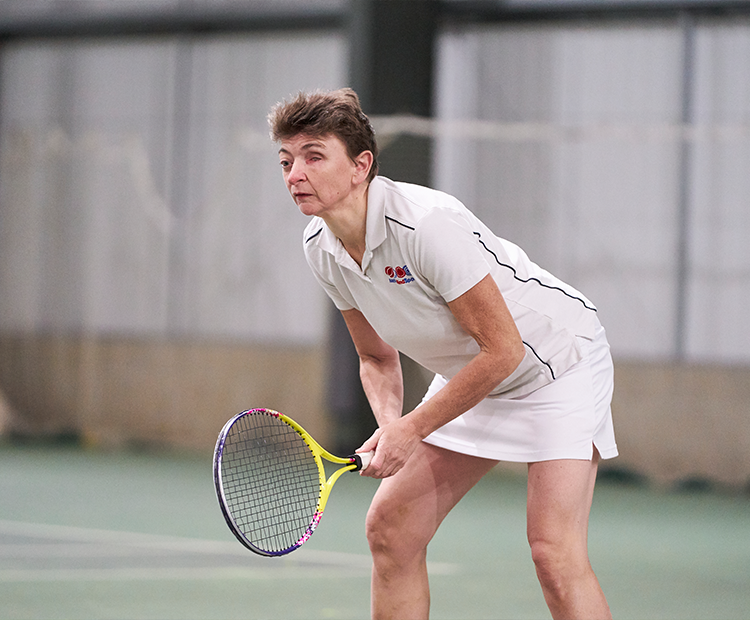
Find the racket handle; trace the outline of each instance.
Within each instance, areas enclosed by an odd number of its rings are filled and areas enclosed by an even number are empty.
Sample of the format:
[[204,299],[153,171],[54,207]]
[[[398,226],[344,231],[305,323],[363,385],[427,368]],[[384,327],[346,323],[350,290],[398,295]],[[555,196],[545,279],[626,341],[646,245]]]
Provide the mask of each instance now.
[[369,465],[374,455],[374,450],[369,452],[361,453],[352,455],[350,458],[352,458],[357,467],[353,471],[360,471],[366,469]]

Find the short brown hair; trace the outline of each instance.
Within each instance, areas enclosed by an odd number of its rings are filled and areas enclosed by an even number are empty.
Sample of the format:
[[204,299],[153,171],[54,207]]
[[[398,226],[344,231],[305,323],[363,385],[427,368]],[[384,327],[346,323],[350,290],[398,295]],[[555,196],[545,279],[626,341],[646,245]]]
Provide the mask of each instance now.
[[333,135],[339,138],[346,147],[348,156],[353,160],[364,151],[372,151],[373,161],[367,180],[371,181],[378,173],[378,150],[373,128],[367,116],[363,112],[357,95],[350,87],[337,90],[329,91],[301,92],[291,101],[282,101],[274,106],[268,116],[271,138],[275,143],[302,134],[318,137]]

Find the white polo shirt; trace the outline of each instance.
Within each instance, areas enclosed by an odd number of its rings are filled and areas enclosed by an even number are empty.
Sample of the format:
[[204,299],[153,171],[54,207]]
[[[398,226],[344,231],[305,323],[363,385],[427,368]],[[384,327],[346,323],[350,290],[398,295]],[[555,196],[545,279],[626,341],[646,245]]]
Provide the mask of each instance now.
[[526,348],[526,357],[517,370],[494,390],[491,395],[507,397],[523,396],[554,380],[582,358],[576,335],[592,340],[598,323],[595,306],[579,292],[534,264],[518,246],[496,236],[458,200],[443,192],[377,177],[369,185],[365,251],[361,269],[319,217],[312,218],[304,233],[304,253],[315,276],[339,310],[359,309],[383,340],[429,370],[450,379],[480,351],[476,341],[461,328],[446,304],[463,294],[491,273],[516,323]]

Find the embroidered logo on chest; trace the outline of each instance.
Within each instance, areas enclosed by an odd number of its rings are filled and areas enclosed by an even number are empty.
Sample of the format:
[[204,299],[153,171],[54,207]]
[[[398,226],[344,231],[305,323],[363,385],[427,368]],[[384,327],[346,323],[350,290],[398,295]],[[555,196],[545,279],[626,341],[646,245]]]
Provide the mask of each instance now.
[[403,284],[407,284],[415,280],[406,265],[398,266],[393,267],[389,266],[385,267],[385,274],[389,277],[389,282],[401,285]]

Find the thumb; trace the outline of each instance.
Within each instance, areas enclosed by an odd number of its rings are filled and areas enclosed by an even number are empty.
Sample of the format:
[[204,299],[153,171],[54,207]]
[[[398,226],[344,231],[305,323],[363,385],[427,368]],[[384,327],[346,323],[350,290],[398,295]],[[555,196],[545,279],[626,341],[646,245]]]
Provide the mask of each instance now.
[[377,429],[370,438],[365,441],[360,448],[355,451],[357,453],[370,452],[375,450],[379,441],[380,436],[382,432],[382,429]]

